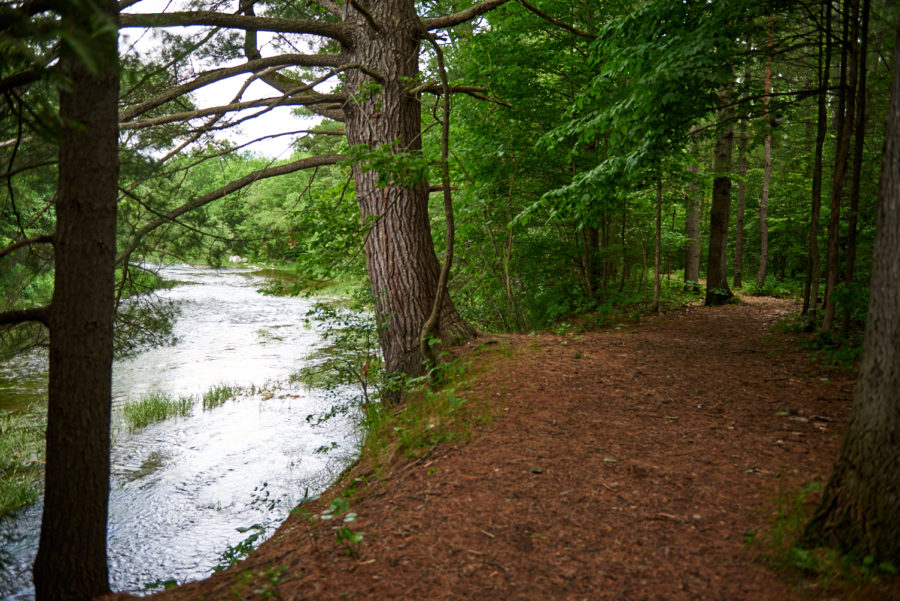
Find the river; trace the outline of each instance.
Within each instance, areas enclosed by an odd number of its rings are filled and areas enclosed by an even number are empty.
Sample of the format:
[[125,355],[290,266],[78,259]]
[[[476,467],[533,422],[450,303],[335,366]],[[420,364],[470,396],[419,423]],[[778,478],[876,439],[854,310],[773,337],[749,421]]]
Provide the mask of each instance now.
[[[324,489],[354,455],[359,441],[350,418],[335,417],[318,426],[306,417],[327,411],[331,402],[321,394],[287,382],[290,375],[304,365],[304,358],[324,343],[316,330],[304,324],[313,299],[267,296],[257,291],[267,280],[250,269],[217,269],[189,266],[164,267],[162,275],[178,284],[160,294],[178,304],[180,312],[174,325],[175,345],[147,350],[113,365],[113,436],[108,553],[112,589],[140,594],[148,583],[173,579],[180,583],[208,576],[219,562],[221,553],[250,535],[237,530],[264,523],[269,533],[305,495],[312,495]],[[36,551],[42,505],[38,503],[13,518],[0,522],[0,544],[6,558],[0,572],[0,598],[21,600],[33,599],[30,570]],[[247,391],[211,410],[202,410],[198,402],[191,417],[169,419],[133,433],[124,425],[120,410],[125,401],[152,392],[196,396],[222,384],[246,387]],[[0,366],[0,394],[14,385],[40,396],[46,385],[46,358],[33,356]]]

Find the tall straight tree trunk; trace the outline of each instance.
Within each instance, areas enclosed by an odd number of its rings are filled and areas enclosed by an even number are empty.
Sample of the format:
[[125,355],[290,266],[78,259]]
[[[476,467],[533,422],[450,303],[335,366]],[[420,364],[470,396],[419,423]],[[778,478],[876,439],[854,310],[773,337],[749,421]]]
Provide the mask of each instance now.
[[[726,123],[715,142],[714,159],[714,177],[710,221],[709,244],[707,267],[707,283],[705,301],[706,306],[725,304],[733,295],[727,282],[727,246],[732,184],[731,176],[733,144],[733,126],[729,120],[727,112],[722,110],[719,119]],[[728,106],[727,98],[722,94],[722,106]]]
[[658,176],[657,183],[655,238],[654,271],[654,285],[653,294],[652,311],[658,312],[661,286],[660,272],[661,262],[661,216],[662,194],[662,179]]
[[817,321],[817,313],[820,270],[820,259],[818,247],[818,238],[822,191],[823,165],[823,153],[827,129],[827,97],[831,64],[831,35],[832,13],[830,0],[823,0],[822,5],[825,21],[825,31],[820,33],[819,46],[819,92],[817,108],[817,127],[812,184],[807,278],[804,296],[803,310],[808,316],[810,325],[814,326]]
[[619,288],[619,293],[623,292],[629,273],[630,266],[626,243],[627,206],[627,200],[623,200],[621,228],[620,233],[620,239],[622,251],[622,262],[623,262]]
[[[756,285],[760,289],[764,288],[768,265],[768,222],[767,215],[769,199],[771,172],[771,126],[769,114],[769,110],[771,87],[771,56],[767,56],[765,65],[764,88],[764,115],[767,133],[764,142],[764,174],[759,206],[760,236],[760,251],[759,266]],[[769,26],[768,46],[771,50],[772,42],[772,33],[774,16],[770,15]]]
[[686,198],[687,204],[685,227],[685,233],[687,240],[685,251],[685,270],[684,275],[685,289],[698,290],[699,286],[700,256],[700,216],[701,194],[700,187],[696,179],[699,175],[699,164],[692,163],[688,168],[693,177],[688,181]]
[[[845,49],[842,53],[842,58],[839,112],[840,118],[835,165],[832,181],[831,209],[827,257],[827,271],[824,313],[822,331],[831,331],[836,310],[834,296],[840,273],[839,254],[841,203],[849,155],[850,141],[855,113],[855,100],[857,77],[858,0],[844,2],[844,22],[842,40]],[[848,21],[850,26],[850,31],[848,36]]]
[[[845,266],[844,282],[848,287],[853,283],[856,254],[860,188],[867,115],[866,106],[868,32],[869,26],[870,0],[863,0],[861,23],[861,43],[858,62],[860,66],[857,96],[857,111],[855,135],[853,172],[850,195],[850,207],[848,213],[848,227],[847,250]],[[850,329],[851,312],[848,310],[843,313],[842,330],[846,332]]]
[[[900,403],[897,393],[900,388],[900,232],[900,43],[894,49],[892,94],[885,135],[868,313],[863,355],[848,428],[821,503],[801,538],[801,544],[812,547],[822,545],[838,547],[858,557],[872,556],[876,563],[884,561],[900,566],[900,417]],[[900,40],[900,20],[896,32]]]
[[[39,547],[33,571],[37,601],[86,600],[109,591],[106,546],[109,482],[109,463],[114,304],[114,265],[116,250],[116,211],[118,188],[118,97],[119,85],[116,18],[119,8],[114,0],[100,0],[79,5],[65,4],[60,18],[72,36],[84,43],[94,63],[90,69],[67,44],[61,45],[59,65],[70,86],[60,94],[60,116],[63,124],[59,160],[56,232],[54,236],[55,262],[54,294],[50,310],[49,393],[46,442],[45,491]],[[101,18],[107,20],[110,27],[97,29]]]
[[[424,372],[423,358],[419,350],[418,338],[435,298],[440,268],[434,249],[428,214],[428,181],[406,181],[368,169],[364,162],[353,165],[354,185],[363,223],[370,228],[364,242],[368,273],[374,297],[376,319],[379,325],[379,336],[387,372],[417,377]],[[407,93],[410,83],[417,81],[420,34],[419,20],[412,0],[385,0],[371,4],[366,13],[347,6],[345,22],[352,27],[354,44],[345,51],[350,62],[365,65],[369,71],[380,75],[380,82],[359,70],[347,71],[345,85],[353,100],[344,107],[347,140],[351,147],[362,145],[374,150],[384,150],[394,154],[406,153],[413,158],[421,152],[421,120],[419,99]],[[448,295],[444,293],[437,335],[446,344],[459,343],[475,336],[475,331],[459,316]]]
[[736,289],[742,288],[744,238],[746,190],[747,163],[748,135],[746,118],[741,118],[741,132],[739,136],[739,162],[738,199],[734,253],[733,284]]

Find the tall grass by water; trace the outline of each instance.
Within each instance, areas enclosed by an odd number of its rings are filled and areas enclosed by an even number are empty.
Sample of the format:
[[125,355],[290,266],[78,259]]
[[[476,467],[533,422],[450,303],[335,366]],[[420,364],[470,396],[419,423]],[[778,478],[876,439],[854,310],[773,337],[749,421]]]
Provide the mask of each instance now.
[[132,431],[141,429],[152,423],[163,421],[171,417],[179,416],[186,417],[192,415],[194,404],[194,400],[191,396],[174,399],[164,393],[157,392],[143,395],[136,401],[127,401],[123,407],[123,415],[126,423]]
[[12,514],[36,501],[40,492],[41,471],[45,455],[44,429],[38,417],[33,415],[17,415],[9,414],[0,416],[0,517]]

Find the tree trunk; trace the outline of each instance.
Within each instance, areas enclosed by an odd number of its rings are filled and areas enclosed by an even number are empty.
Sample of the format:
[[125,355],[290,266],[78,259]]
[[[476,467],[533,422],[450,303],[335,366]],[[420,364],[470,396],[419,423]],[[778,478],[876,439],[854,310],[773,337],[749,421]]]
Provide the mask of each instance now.
[[[428,214],[428,183],[422,179],[411,181],[369,168],[364,161],[353,165],[354,185],[363,223],[369,228],[364,245],[370,282],[374,296],[376,317],[387,372],[416,377],[424,372],[423,358],[419,350],[418,338],[436,294],[440,268],[434,249]],[[421,153],[421,120],[419,100],[407,92],[410,82],[417,82],[420,37],[419,20],[411,0],[386,0],[370,5],[367,16],[347,5],[345,22],[352,27],[355,43],[347,52],[351,62],[362,64],[383,78],[379,82],[358,70],[347,71],[345,86],[353,100],[344,107],[348,143],[352,148],[360,145],[392,154],[406,153],[413,159]],[[476,332],[458,315],[449,296],[445,294],[437,332],[445,344],[456,344],[474,337]]]
[[600,245],[600,231],[597,227],[585,225],[582,229],[583,256],[582,265],[582,278],[584,282],[585,290],[589,299],[594,302],[602,302],[601,286]]
[[[833,296],[838,282],[840,270],[839,260],[840,218],[841,203],[850,147],[850,140],[855,113],[855,98],[857,75],[857,51],[858,21],[856,17],[858,10],[858,1],[853,1],[856,10],[850,10],[850,2],[844,2],[844,29],[842,38],[845,48],[849,47],[849,58],[847,49],[842,54],[842,59],[839,112],[840,119],[835,166],[832,181],[831,209],[827,257],[827,272],[824,314],[822,330],[827,332],[832,328],[835,312],[835,302]],[[848,20],[852,23],[851,30],[848,37]]]
[[[108,504],[111,395],[111,374],[113,354],[114,275],[118,165],[118,67],[116,17],[118,10],[115,1],[104,0],[61,16],[74,36],[90,41],[88,48],[96,68],[94,73],[64,44],[58,65],[71,85],[60,96],[60,115],[63,125],[59,157],[54,294],[50,312],[49,391],[46,443],[45,492],[38,552],[33,571],[37,601],[86,600],[109,591],[106,549],[106,532]],[[99,14],[114,24],[108,29],[97,29]]]
[[[820,506],[805,530],[800,543],[806,546],[835,546],[858,557],[872,556],[876,562],[886,561],[900,566],[900,408],[897,393],[900,388],[900,280],[897,276],[900,271],[900,43],[894,49],[892,94],[885,137],[869,304],[863,356],[849,426]],[[896,31],[900,36],[900,21]]]
[[[715,175],[710,213],[710,225],[707,270],[707,283],[705,301],[706,306],[725,304],[733,295],[727,283],[727,243],[730,211],[732,182],[730,174],[732,167],[733,127],[729,120],[716,140],[714,155],[714,171]],[[727,116],[724,111],[719,115],[727,122]],[[723,97],[722,104],[727,105],[727,100]]]
[[654,267],[654,283],[652,309],[653,312],[658,312],[659,308],[660,288],[661,244],[661,216],[662,194],[662,181],[660,176],[657,181],[656,216]]
[[[860,187],[867,116],[866,112],[867,60],[870,0],[863,0],[861,31],[861,44],[859,52],[859,81],[857,95],[857,108],[856,127],[854,145],[854,155],[853,174],[850,195],[850,207],[848,213],[848,232],[844,282],[848,287],[853,283],[856,255]],[[842,329],[845,333],[850,329],[851,310],[846,310],[843,316]]]
[[742,287],[743,258],[745,215],[747,165],[747,154],[748,142],[747,119],[741,118],[741,132],[739,138],[739,165],[738,198],[737,216],[735,237],[733,285],[737,289]]
[[[767,135],[764,140],[764,175],[759,206],[760,234],[760,249],[759,266],[756,285],[758,289],[764,288],[768,265],[768,221],[767,216],[769,197],[771,174],[771,125],[769,111],[771,84],[771,56],[767,56],[765,66],[764,89],[764,117],[766,124]],[[770,15],[769,23],[768,47],[771,51],[772,43],[772,32],[774,20],[774,15]]]
[[824,33],[820,33],[820,53],[819,92],[817,114],[817,129],[812,182],[810,219],[808,265],[803,307],[803,312],[807,314],[811,325],[815,325],[817,318],[818,295],[820,272],[820,259],[818,247],[819,220],[820,216],[823,163],[823,152],[827,129],[827,90],[829,81],[831,58],[831,1],[823,0],[826,27]]
[[[685,234],[688,240],[685,251],[685,270],[684,274],[685,290],[697,290],[699,286],[700,254],[700,212],[701,194],[699,185],[695,178],[688,182],[686,199],[688,205],[686,213]],[[699,173],[699,165],[693,163],[688,169],[696,177]]]

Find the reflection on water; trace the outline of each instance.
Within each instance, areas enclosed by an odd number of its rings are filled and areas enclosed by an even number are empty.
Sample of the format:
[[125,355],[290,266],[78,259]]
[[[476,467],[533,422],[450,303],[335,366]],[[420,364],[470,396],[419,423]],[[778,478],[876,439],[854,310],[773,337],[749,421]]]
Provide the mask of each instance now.
[[[284,518],[295,502],[324,488],[354,452],[357,444],[350,421],[338,417],[321,426],[312,426],[306,416],[326,411],[329,403],[316,393],[285,385],[252,395],[245,395],[207,412],[196,405],[192,417],[172,419],[130,434],[115,412],[108,539],[110,572],[113,589],[139,593],[147,583],[175,578],[179,583],[209,575],[221,552],[247,537],[235,529]],[[312,300],[264,296],[255,291],[266,281],[249,270],[179,266],[164,269],[163,275],[180,283],[162,294],[178,303],[182,309],[173,331],[178,340],[174,346],[149,350],[114,365],[113,398],[114,408],[147,392],[164,392],[176,397],[200,394],[221,383],[245,386],[282,382],[303,364],[302,359],[322,343],[318,335],[303,324]],[[39,504],[0,524],[0,541],[5,556],[13,558],[0,575],[0,597],[25,600],[33,597],[29,572],[36,550],[41,508]],[[44,394],[46,366],[41,360],[31,356],[15,364],[0,366],[0,398],[14,387],[25,388],[32,397]],[[260,500],[267,497],[278,501],[273,512]],[[339,444],[326,455],[315,451],[334,442]]]

